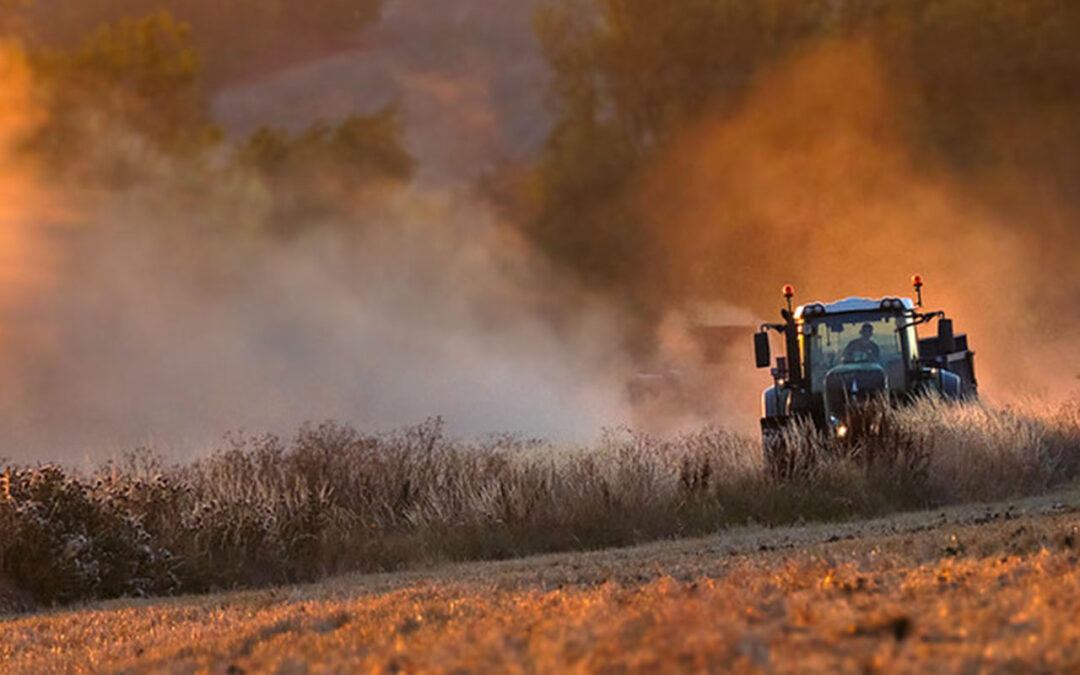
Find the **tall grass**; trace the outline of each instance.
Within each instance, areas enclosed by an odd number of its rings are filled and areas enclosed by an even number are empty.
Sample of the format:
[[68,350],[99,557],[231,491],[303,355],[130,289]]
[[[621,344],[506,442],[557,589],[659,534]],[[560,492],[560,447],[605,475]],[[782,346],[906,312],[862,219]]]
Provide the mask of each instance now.
[[369,435],[340,424],[305,426],[289,441],[273,436],[234,438],[211,457],[183,466],[165,466],[149,452],[137,452],[86,475],[55,466],[6,469],[0,476],[0,594],[12,588],[41,605],[92,598],[171,593],[310,580],[338,572],[386,570],[441,561],[512,557],[545,551],[591,549],[705,532],[750,522],[772,525],[802,520],[830,520],[882,514],[897,510],[1042,492],[1080,475],[1080,404],[1041,415],[925,401],[915,406],[885,413],[887,423],[877,438],[837,449],[810,435],[792,435],[800,458],[795,476],[779,482],[764,469],[759,442],[713,428],[667,440],[625,431],[610,431],[593,446],[564,448],[507,436],[469,443],[449,438],[438,420],[386,435]]

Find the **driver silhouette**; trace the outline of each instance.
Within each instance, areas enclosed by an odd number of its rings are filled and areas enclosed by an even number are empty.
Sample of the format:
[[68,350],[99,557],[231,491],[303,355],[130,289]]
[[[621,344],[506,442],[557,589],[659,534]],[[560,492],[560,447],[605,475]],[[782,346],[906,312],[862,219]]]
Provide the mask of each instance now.
[[860,330],[860,336],[849,343],[843,352],[842,359],[843,363],[853,363],[876,362],[880,360],[880,349],[876,343],[871,339],[875,330],[871,323],[864,323]]

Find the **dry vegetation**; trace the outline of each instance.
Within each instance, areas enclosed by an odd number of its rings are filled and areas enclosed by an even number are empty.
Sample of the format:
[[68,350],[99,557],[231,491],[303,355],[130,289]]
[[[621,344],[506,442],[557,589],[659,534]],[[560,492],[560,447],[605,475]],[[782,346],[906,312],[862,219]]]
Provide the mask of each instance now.
[[[1076,513],[1015,518],[1014,511],[990,509],[975,528],[916,517],[907,534],[824,544],[826,540],[865,532],[847,525],[751,537],[737,528],[818,521],[834,523],[922,508],[1043,494],[1073,482],[1080,473],[1080,405],[1038,414],[927,402],[889,414],[882,437],[835,451],[801,436],[794,476],[779,482],[763,469],[758,441],[713,429],[668,440],[615,430],[590,447],[564,448],[507,436],[468,443],[447,437],[438,421],[381,436],[334,424],[303,428],[295,438],[237,438],[204,460],[172,467],[145,451],[87,473],[60,466],[7,467],[0,476],[0,614],[0,663],[5,671],[228,669],[567,670],[734,667],[746,670],[1070,670],[1078,666],[1075,607],[1080,598]],[[735,262],[771,249],[804,210],[804,194],[846,195],[795,235],[896,212],[881,228],[907,243],[923,209],[894,205],[892,194],[911,194],[906,181],[877,179],[912,166],[941,167],[929,177],[976,174],[964,192],[1013,215],[1004,222],[1038,264],[999,264],[1029,325],[1044,326],[1076,294],[1072,237],[1079,138],[1075,33],[1080,13],[1054,0],[1002,3],[993,11],[964,0],[856,4],[823,2],[652,4],[599,0],[564,5],[537,20],[550,67],[556,120],[542,157],[527,162],[508,211],[555,267],[628,301],[646,326],[672,304],[705,291],[760,304],[763,284],[743,290],[732,276],[757,280],[785,259],[775,255],[748,275]],[[293,1],[252,17],[245,7],[213,25],[211,3],[193,0],[154,15],[143,0],[110,2],[54,22],[49,4],[0,1],[3,36],[20,38],[44,121],[16,145],[41,163],[53,181],[120,192],[165,179],[168,156],[180,177],[241,178],[266,192],[269,205],[252,230],[293,233],[301,226],[352,219],[363,186],[408,182],[415,166],[392,108],[294,134],[265,128],[241,143],[223,140],[210,115],[210,85],[280,62],[264,49],[302,56],[339,44],[376,17],[381,2],[332,2],[320,13]],[[881,69],[854,69],[880,97],[849,146],[836,143],[818,116],[834,120],[832,105],[764,125],[764,137],[818,139],[880,160],[864,164],[843,156],[816,182],[816,161],[790,162],[786,171],[720,162],[723,174],[705,170],[707,201],[725,220],[681,217],[685,200],[664,192],[663,209],[639,202],[642,184],[665,186],[667,160],[713,115],[746,139],[738,111],[762,94],[753,86],[770,67],[822,42],[871,40]],[[629,551],[472,566],[423,577],[400,570],[552,552],[594,550],[717,532],[724,538]],[[349,570],[389,575],[308,587],[152,602],[138,598],[313,581]],[[1000,288],[955,268],[960,239],[942,240],[937,265],[988,297]],[[980,272],[1003,255],[1003,248],[965,256]],[[933,235],[940,222],[978,222],[945,209],[923,227]],[[878,136],[882,127],[897,126],[897,162]],[[67,612],[52,607],[120,597],[125,601]],[[742,175],[763,175],[761,192],[744,193]],[[672,170],[674,183],[695,185],[696,171]],[[849,71],[842,50],[826,80]],[[39,15],[57,35],[29,33]],[[649,328],[628,341],[649,352]],[[1067,321],[1053,332],[1067,341],[1076,328]],[[748,548],[732,552],[721,543],[741,537]],[[236,44],[236,22],[253,28]],[[795,552],[769,549],[799,541]]]
[[0,477],[0,592],[12,606],[30,607],[98,598],[155,595],[308,581],[344,571],[384,571],[451,561],[509,558],[550,551],[595,549],[709,532],[749,522],[770,525],[807,521],[835,521],[940,505],[1042,493],[1074,479],[1080,471],[1080,409],[1073,404],[1045,417],[929,401],[889,414],[886,436],[833,454],[815,442],[803,443],[800,471],[788,481],[775,481],[763,470],[758,442],[713,429],[667,441],[627,432],[612,432],[594,447],[567,449],[505,437],[471,444],[448,438],[437,421],[389,435],[369,436],[336,424],[303,429],[290,444],[272,436],[235,440],[226,449],[188,466],[163,467],[146,452],[83,476],[55,466],[7,469]]
[[311,586],[154,601],[130,600],[0,621],[0,658],[7,672],[471,672],[722,671],[755,672],[1066,672],[1080,665],[1074,610],[1080,599],[1080,568],[1077,556],[1080,494],[1073,490],[1053,497],[973,508],[950,508],[863,523],[768,530],[741,528],[720,536],[589,554],[552,555],[525,560],[448,566],[424,574],[408,573],[343,578]]

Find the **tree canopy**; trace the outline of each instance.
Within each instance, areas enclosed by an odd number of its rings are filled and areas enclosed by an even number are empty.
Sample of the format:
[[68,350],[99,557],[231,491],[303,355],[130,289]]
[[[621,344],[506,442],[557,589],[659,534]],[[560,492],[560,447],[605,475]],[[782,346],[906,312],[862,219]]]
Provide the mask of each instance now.
[[122,187],[163,176],[157,169],[179,168],[171,174],[189,179],[214,174],[224,181],[252,179],[263,184],[270,207],[267,229],[293,232],[347,210],[371,186],[410,180],[416,162],[404,146],[404,133],[397,109],[389,107],[369,113],[360,112],[336,121],[319,122],[298,133],[262,127],[248,138],[227,143],[210,115],[209,92],[205,82],[206,59],[199,52],[196,28],[165,9],[137,17],[124,17],[96,28],[70,48],[37,48],[30,56],[41,97],[49,110],[26,148],[45,159],[56,181],[71,176],[84,186]]
[[[1073,44],[1080,31],[1080,6],[1065,0],[922,0],[849,2],[832,0],[691,0],[675,3],[628,0],[562,0],[540,14],[536,28],[552,71],[551,103],[556,119],[539,168],[541,195],[531,234],[554,259],[586,280],[621,295],[648,316],[670,301],[720,284],[724,277],[707,274],[691,285],[680,267],[717,268],[738,263],[751,250],[714,231],[753,232],[757,222],[730,198],[719,221],[693,232],[677,230],[682,224],[664,221],[664,210],[642,208],[642,195],[661,163],[667,162],[696,124],[737,119],[745,127],[747,97],[777,63],[793,62],[823,44],[843,42],[867,44],[890,93],[887,112],[861,130],[867,140],[884,133],[915,162],[981,175],[1000,170],[1044,177],[1068,198],[1080,172],[1080,53]],[[821,103],[803,119],[756,129],[762,134],[790,134],[792,144],[816,132],[817,117],[833,114],[828,96],[800,97]],[[715,176],[717,195],[738,189],[737,167]],[[859,106],[839,82],[812,80],[835,89],[848,108]],[[778,99],[752,114],[769,115],[786,104]]]
[[63,3],[62,9],[51,3],[29,0],[0,0],[0,27],[19,18],[19,30],[24,36],[41,45],[66,49],[81,42],[86,34],[105,24],[113,24],[127,17],[139,17],[165,10],[192,28],[193,45],[205,58],[205,77],[214,83],[247,75],[300,58],[338,47],[355,39],[360,30],[378,20],[384,0],[322,0],[317,3],[289,0],[254,3],[242,0],[84,0]]

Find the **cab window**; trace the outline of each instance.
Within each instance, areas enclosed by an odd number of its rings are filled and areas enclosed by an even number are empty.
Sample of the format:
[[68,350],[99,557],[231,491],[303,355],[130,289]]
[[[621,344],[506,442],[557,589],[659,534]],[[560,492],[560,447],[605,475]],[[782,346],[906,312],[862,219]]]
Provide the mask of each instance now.
[[899,328],[903,317],[898,314],[857,313],[823,317],[807,322],[800,337],[813,391],[822,392],[825,375],[833,367],[843,364],[876,363],[884,368],[888,377],[890,388],[903,387],[906,376],[905,352]]

